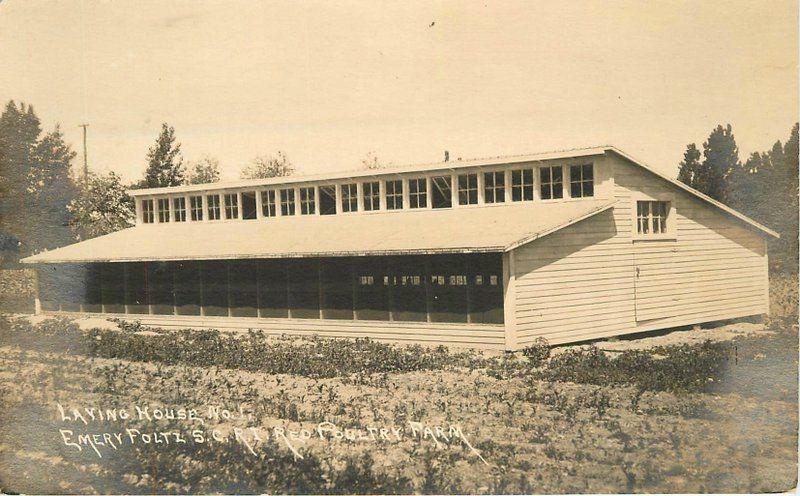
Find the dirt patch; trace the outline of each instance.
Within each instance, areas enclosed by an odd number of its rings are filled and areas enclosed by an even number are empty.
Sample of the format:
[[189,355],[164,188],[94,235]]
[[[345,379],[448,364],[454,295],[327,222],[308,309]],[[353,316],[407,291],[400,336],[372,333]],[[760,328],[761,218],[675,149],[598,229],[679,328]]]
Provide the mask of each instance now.
[[[622,338],[612,339],[595,342],[594,345],[604,351],[615,352],[621,352],[627,350],[648,350],[655,347],[664,346],[701,343],[705,341],[719,342],[724,341],[731,341],[738,338],[749,336],[765,336],[774,334],[774,331],[767,329],[763,323],[737,322],[724,325],[703,327],[696,329],[690,329],[667,331],[666,333],[653,336],[634,338]],[[568,349],[573,347],[563,347]]]

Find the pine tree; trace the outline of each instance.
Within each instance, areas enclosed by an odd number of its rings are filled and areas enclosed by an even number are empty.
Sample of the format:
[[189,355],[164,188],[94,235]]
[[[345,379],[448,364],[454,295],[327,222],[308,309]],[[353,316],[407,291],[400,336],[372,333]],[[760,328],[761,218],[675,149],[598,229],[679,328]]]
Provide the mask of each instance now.
[[798,237],[798,126],[796,123],[785,146],[778,140],[769,151],[753,153],[742,167],[735,169],[728,175],[727,182],[730,203],[733,208],[777,231],[782,237],[770,242],[770,262],[773,270],[797,272]]
[[696,181],[701,167],[700,157],[701,155],[695,144],[691,142],[687,147],[684,153],[684,158],[679,165],[679,169],[678,180],[696,189],[697,189]]
[[727,203],[729,190],[728,183],[729,176],[738,173],[742,167],[738,154],[738,149],[732,132],[732,128],[729,123],[726,127],[719,125],[711,132],[708,138],[703,144],[703,160],[700,162],[700,153],[695,144],[688,144],[684,153],[684,157],[679,166],[678,180],[717,200]]
[[163,122],[161,132],[154,145],[149,148],[147,155],[148,166],[145,172],[145,176],[141,186],[148,188],[176,186],[185,183],[185,169],[183,165],[183,158],[180,150],[181,144],[175,142],[174,128]]
[[34,166],[36,145],[41,132],[40,121],[36,116],[32,107],[21,102],[19,106],[13,101],[8,101],[0,118],[0,229],[23,242],[29,238],[32,231],[30,224],[32,220],[26,213],[27,202],[28,179]]
[[65,142],[58,126],[51,132],[41,137],[41,124],[32,107],[9,101],[0,117],[0,204],[1,229],[6,236],[11,235],[20,241],[20,254],[24,255],[47,248],[52,248],[66,244],[71,241],[68,225],[70,221],[66,206],[77,193],[71,174],[71,163],[75,154]]
[[27,198],[29,202],[28,211],[35,214],[37,229],[33,238],[34,249],[38,251],[44,248],[50,249],[67,244],[73,240],[69,230],[70,218],[67,206],[79,193],[71,174],[71,165],[76,153],[64,142],[63,135],[57,124],[54,130],[47,134],[38,142],[34,152],[34,165],[29,173]]
[[730,173],[741,167],[738,154],[738,149],[732,131],[732,127],[729,123],[726,127],[719,125],[712,131],[707,140],[703,145],[703,153],[704,159],[701,171],[699,184],[697,189],[717,200],[727,203],[728,189],[726,181]]

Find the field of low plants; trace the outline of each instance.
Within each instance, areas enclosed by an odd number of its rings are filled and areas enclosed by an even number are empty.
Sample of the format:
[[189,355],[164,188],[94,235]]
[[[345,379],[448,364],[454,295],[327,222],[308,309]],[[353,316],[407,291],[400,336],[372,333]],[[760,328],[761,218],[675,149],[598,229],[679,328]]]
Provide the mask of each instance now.
[[120,323],[118,330],[82,330],[65,319],[52,319],[33,326],[27,319],[0,317],[0,488],[5,492],[94,493],[553,493],[576,492],[752,492],[788,490],[794,486],[797,463],[797,327],[792,317],[767,322],[770,333],[725,342],[686,344],[608,354],[591,345],[553,352],[543,342],[515,355],[489,356],[477,352],[381,344],[367,340],[346,341],[309,338],[270,338],[255,332],[236,337],[213,331],[162,331]]

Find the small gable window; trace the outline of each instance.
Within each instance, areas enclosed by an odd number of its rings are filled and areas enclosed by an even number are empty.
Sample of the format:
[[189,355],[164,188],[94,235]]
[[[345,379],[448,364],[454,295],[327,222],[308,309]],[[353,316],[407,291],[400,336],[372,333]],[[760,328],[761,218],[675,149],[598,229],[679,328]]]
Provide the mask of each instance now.
[[666,201],[659,201],[639,200],[636,206],[637,234],[641,236],[656,236],[668,233],[669,225],[670,202]]

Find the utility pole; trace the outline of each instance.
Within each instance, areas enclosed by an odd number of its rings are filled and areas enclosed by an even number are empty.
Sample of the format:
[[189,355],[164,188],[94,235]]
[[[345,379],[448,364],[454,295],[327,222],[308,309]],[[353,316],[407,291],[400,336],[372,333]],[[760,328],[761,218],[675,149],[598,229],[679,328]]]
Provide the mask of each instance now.
[[82,124],[78,126],[83,128],[83,180],[85,184],[88,183],[88,172],[87,149],[87,130],[88,124]]

